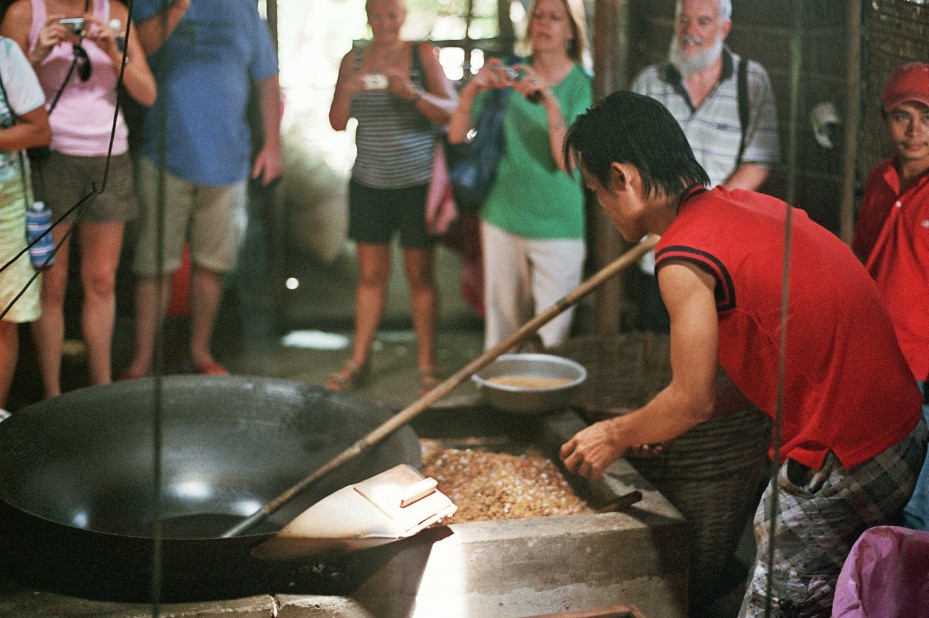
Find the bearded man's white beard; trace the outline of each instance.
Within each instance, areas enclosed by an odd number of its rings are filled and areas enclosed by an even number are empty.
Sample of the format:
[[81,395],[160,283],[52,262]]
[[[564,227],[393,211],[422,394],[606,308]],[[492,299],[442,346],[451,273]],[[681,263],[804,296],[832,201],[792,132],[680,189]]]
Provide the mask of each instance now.
[[713,46],[692,56],[685,55],[682,49],[678,37],[674,36],[672,39],[669,52],[669,62],[685,77],[698,73],[711,65],[720,55],[722,51],[724,43],[723,38],[717,38]]

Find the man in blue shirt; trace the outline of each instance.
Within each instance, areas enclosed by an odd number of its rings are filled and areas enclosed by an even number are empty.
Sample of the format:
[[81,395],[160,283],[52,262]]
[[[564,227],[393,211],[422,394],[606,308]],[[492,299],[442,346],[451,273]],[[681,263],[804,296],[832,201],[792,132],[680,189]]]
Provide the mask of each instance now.
[[[222,296],[224,275],[234,268],[246,227],[247,180],[250,176],[267,184],[279,176],[283,167],[280,146],[280,94],[276,53],[270,34],[252,0],[136,0],[133,13],[138,33],[158,83],[158,99],[145,115],[141,129],[138,191],[143,212],[133,266],[136,276],[136,347],[133,360],[123,379],[142,377],[151,372],[155,335],[167,308],[172,273],[180,267],[184,243],[188,244],[191,261],[191,321],[190,360],[195,372],[222,376],[229,372],[212,357],[210,343]],[[254,86],[258,95],[262,132],[261,148],[251,164],[251,137],[247,112],[249,96]],[[160,245],[164,254],[157,258]]]

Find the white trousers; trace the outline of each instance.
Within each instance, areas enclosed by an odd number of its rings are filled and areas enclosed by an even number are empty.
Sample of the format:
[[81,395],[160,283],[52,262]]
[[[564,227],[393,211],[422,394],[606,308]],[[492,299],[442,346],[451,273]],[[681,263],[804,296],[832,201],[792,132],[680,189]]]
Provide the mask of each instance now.
[[[580,285],[586,253],[586,245],[583,239],[528,239],[512,234],[481,220],[481,237],[484,277],[485,327],[485,349],[490,349],[517,330],[536,314],[547,309]],[[572,306],[541,327],[538,332],[545,347],[557,346],[566,340],[570,333],[574,310]]]

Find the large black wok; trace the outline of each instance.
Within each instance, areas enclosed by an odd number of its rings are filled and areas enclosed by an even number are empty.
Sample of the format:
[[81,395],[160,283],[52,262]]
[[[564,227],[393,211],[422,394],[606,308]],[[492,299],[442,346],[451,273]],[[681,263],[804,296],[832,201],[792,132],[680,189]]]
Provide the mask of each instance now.
[[[165,601],[204,599],[266,592],[272,567],[251,557],[248,552],[315,502],[342,487],[360,481],[403,462],[419,466],[419,442],[414,432],[406,426],[308,488],[245,536],[225,539],[216,537],[388,419],[388,410],[357,398],[290,381],[249,377],[170,376],[163,379],[160,431],[161,455],[160,504],[156,514],[155,437],[155,380],[147,379],[82,389],[27,407],[0,425],[0,561],[5,574],[30,585],[111,600],[147,600],[153,597],[153,575],[162,581],[157,596]],[[161,527],[158,566],[153,569],[155,527]]]

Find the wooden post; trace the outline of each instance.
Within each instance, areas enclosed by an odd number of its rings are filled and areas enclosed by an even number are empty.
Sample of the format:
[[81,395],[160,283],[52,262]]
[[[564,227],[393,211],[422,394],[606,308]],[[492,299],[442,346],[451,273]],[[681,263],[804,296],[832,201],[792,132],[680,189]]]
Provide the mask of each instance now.
[[858,133],[860,120],[861,100],[861,0],[851,0],[848,4],[847,37],[848,42],[847,87],[847,104],[844,140],[843,174],[841,192],[840,217],[840,237],[845,243],[850,243],[853,235],[855,198],[854,197],[857,165]]
[[[594,87],[594,99],[598,100],[615,91],[627,86],[629,36],[627,30],[629,20],[628,0],[596,0],[593,39]],[[604,215],[597,203],[588,209],[594,218],[592,250],[596,269],[611,262],[620,255],[624,247],[622,239],[612,222]],[[621,279],[617,277],[603,284],[596,294],[596,332],[601,333],[619,332],[620,327],[620,316],[622,293]]]

